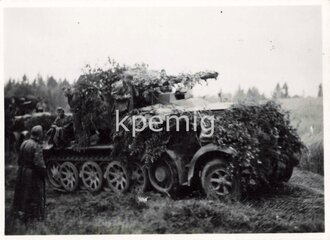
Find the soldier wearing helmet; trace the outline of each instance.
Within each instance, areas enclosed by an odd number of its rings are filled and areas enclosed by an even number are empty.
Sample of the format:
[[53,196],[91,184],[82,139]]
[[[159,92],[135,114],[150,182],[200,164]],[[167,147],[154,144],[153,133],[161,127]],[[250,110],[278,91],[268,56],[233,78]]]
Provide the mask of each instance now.
[[38,125],[32,128],[30,139],[24,141],[20,148],[18,163],[19,168],[17,174],[13,206],[14,215],[25,223],[35,220],[43,220],[45,213],[45,173],[46,169],[43,157],[42,147],[43,131],[42,126]]

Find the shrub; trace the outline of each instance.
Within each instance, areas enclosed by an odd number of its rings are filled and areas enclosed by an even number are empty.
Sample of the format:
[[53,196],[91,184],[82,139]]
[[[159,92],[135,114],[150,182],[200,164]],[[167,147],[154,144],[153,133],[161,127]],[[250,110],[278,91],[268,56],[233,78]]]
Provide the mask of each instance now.
[[[303,148],[303,144],[297,134],[295,129],[290,125],[289,114],[281,109],[280,105],[273,102],[269,102],[262,105],[236,105],[220,113],[215,114],[213,143],[226,148],[233,148],[237,153],[232,159],[229,169],[233,175],[240,176],[240,179],[243,192],[250,192],[260,188],[260,187],[269,188],[278,183],[287,180],[290,170],[298,164],[298,156]],[[154,132],[147,128],[138,134],[134,139],[130,133],[123,130],[118,134],[117,150],[115,149],[114,154],[123,154],[143,156],[145,164],[158,160],[169,144],[171,139],[180,137],[191,134],[190,139],[195,138],[193,130],[187,132],[183,131],[178,133],[172,124],[171,131]],[[192,119],[194,113],[176,111],[172,114],[185,115]],[[187,148],[192,148],[192,143],[186,143]],[[214,114],[209,112],[200,112],[201,115],[208,114]],[[138,112],[130,115],[140,115],[144,113]],[[166,127],[164,122],[163,128]],[[150,111],[146,115],[150,115]]]
[[269,188],[287,178],[287,172],[292,167],[298,164],[298,156],[301,152],[304,146],[295,130],[290,124],[289,113],[282,110],[280,106],[272,101],[262,105],[237,105],[227,111],[223,116],[217,117],[215,124],[215,137],[214,142],[221,146],[232,147],[237,151],[237,155],[233,160],[231,166],[233,173],[241,177],[241,183],[243,190],[247,192],[255,190],[261,187]]

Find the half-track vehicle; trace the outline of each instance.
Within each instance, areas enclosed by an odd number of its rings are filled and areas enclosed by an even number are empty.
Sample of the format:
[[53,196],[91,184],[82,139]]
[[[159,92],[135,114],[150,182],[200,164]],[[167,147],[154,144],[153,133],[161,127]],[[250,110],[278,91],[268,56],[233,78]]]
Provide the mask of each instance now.
[[[77,147],[75,143],[62,147],[47,146],[44,150],[44,158],[46,162],[48,179],[52,187],[71,193],[81,187],[91,192],[97,192],[103,189],[109,189],[116,193],[123,193],[131,188],[135,191],[143,192],[151,188],[168,195],[176,194],[183,187],[198,188],[203,190],[206,195],[218,197],[229,195],[239,196],[241,192],[240,177],[228,171],[229,167],[238,152],[232,147],[222,147],[212,142],[211,138],[205,137],[205,132],[200,128],[192,134],[182,134],[178,132],[175,137],[170,137],[167,141],[165,149],[156,161],[147,162],[143,160],[147,154],[129,154],[122,157],[114,153],[130,147],[121,145],[112,138],[109,142],[95,142],[83,147]],[[138,114],[147,113],[163,116],[171,116],[179,111],[197,115],[203,111],[212,116],[226,114],[226,109],[231,108],[233,104],[226,102],[215,102],[211,103],[201,98],[188,98],[189,93],[182,91],[175,91],[162,92],[154,98],[150,98],[151,104],[141,105],[128,111],[130,113],[137,110]],[[291,176],[294,164],[284,164],[276,174],[276,178],[280,181],[287,181]],[[218,73],[211,75],[199,75],[200,79],[212,77],[216,78]],[[125,96],[129,92],[133,92],[127,84],[124,93],[120,93]],[[160,88],[167,90],[169,86],[167,79]],[[97,80],[104,75],[104,71],[99,75],[95,75]],[[83,76],[84,84],[89,83]],[[123,85],[119,85],[121,91]],[[176,83],[177,79],[172,80]],[[112,123],[110,127],[114,128]]]
[[[130,159],[130,161],[123,161],[112,159],[111,154],[114,148],[113,144],[94,145],[77,150],[73,145],[62,148],[58,148],[51,146],[46,146],[44,152],[44,156],[47,166],[47,174],[50,185],[57,189],[61,189],[68,192],[72,192],[82,187],[92,192],[96,192],[104,188],[108,188],[117,193],[122,193],[126,191],[131,187],[139,191],[146,191],[151,186],[158,191],[165,193],[169,193],[177,189],[181,185],[192,185],[197,178],[203,164],[212,160],[213,164],[207,168],[214,168],[213,165],[222,161],[219,157],[221,156],[234,154],[233,149],[223,149],[211,144],[205,144],[205,142],[203,147],[198,139],[192,141],[180,139],[180,141],[171,141],[168,146],[166,153],[161,160],[156,162],[148,167],[142,166],[141,159]],[[230,103],[221,103],[209,104],[201,99],[188,99],[176,100],[175,94],[165,94],[160,96],[162,103],[167,100],[168,104],[156,104],[139,110],[147,112],[151,111],[162,114],[171,114],[173,109],[191,112],[201,110],[217,111],[222,111],[230,106]],[[203,185],[209,184],[208,181],[209,169],[204,174]],[[189,148],[190,153],[184,153],[185,146],[188,142],[192,145]],[[230,187],[228,182],[221,191],[225,193],[229,190],[226,186]]]
[[[96,145],[87,147],[78,151],[72,146],[61,148],[45,148],[44,154],[47,165],[47,172],[49,183],[55,188],[70,192],[76,191],[79,187],[84,188],[91,192],[97,192],[104,188],[109,189],[116,193],[123,193],[131,188],[135,191],[143,192],[151,188],[166,194],[176,193],[184,186],[195,188],[200,187],[209,196],[221,197],[230,194],[240,194],[239,184],[237,180],[232,178],[227,169],[228,165],[237,152],[232,148],[222,148],[202,137],[200,130],[194,136],[183,134],[178,138],[173,138],[168,142],[166,151],[159,160],[146,166],[142,165],[143,159],[132,158],[128,161],[112,158],[113,144]],[[175,110],[190,112],[207,111],[211,114],[221,114],[233,104],[220,102],[216,103],[209,103],[201,98],[176,100],[174,95],[165,94],[162,98],[162,103],[167,99],[168,104],[158,104],[142,108],[141,111],[162,115],[170,115]],[[288,164],[282,173],[281,180],[286,181],[290,178],[294,166]]]

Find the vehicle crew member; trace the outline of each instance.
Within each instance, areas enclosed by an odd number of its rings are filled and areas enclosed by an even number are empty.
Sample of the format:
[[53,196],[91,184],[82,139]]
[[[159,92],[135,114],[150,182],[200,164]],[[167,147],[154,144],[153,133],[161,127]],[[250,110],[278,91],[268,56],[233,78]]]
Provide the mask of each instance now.
[[71,116],[66,115],[64,109],[62,107],[58,107],[57,110],[57,117],[53,123],[53,125],[57,126],[58,127],[64,127],[72,122],[72,120]]
[[[57,117],[53,123],[50,129],[46,134],[50,136],[49,140],[49,144],[54,144],[59,147],[64,146],[66,145],[68,140],[72,138],[69,133],[70,131],[70,127],[72,128],[72,117],[65,114],[64,109],[58,106],[57,111]],[[71,133],[73,130],[73,128],[72,130],[71,128]]]

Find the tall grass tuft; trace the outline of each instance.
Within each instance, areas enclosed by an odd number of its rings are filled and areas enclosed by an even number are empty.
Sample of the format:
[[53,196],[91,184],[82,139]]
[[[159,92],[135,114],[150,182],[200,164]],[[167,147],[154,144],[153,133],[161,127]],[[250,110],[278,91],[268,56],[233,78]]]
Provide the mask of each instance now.
[[324,156],[323,139],[316,139],[314,142],[307,146],[307,147],[302,155],[300,162],[300,167],[305,170],[306,170],[323,175],[324,175]]

